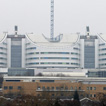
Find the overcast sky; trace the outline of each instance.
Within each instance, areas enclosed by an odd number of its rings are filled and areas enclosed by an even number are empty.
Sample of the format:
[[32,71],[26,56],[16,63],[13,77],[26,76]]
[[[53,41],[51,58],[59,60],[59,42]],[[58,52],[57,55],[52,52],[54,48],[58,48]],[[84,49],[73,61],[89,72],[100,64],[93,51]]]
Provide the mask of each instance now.
[[[73,33],[80,32],[81,34],[85,34],[85,28],[88,24],[90,27],[90,31],[95,34],[100,33],[106,33],[106,0],[54,0],[55,2],[55,36],[59,34],[60,33]],[[8,31],[9,33],[13,33],[14,29],[13,30],[14,25],[18,25],[19,29],[19,33],[31,33],[31,32],[39,34],[43,33],[44,35],[49,36],[50,34],[50,1],[52,0],[0,0],[0,33],[2,33],[4,31]]]

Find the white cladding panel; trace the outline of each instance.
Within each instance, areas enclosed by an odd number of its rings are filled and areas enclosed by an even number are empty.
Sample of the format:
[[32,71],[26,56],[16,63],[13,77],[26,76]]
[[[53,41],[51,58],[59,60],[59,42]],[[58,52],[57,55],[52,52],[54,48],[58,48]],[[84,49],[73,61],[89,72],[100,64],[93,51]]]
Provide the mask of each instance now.
[[25,39],[22,39],[22,68],[25,68],[25,50],[26,52],[25,47]]
[[99,61],[98,63],[99,58],[98,47],[99,43],[98,45],[98,39],[96,39],[95,42],[95,68],[99,68]]
[[[29,34],[24,37],[26,38],[22,38],[22,66],[23,68],[28,67],[51,67],[62,67],[79,68],[84,68],[84,39],[80,39],[80,36],[77,34],[63,34],[62,38],[61,38],[60,42],[49,42],[44,36],[40,35]],[[95,39],[95,68],[106,68],[106,48],[105,35],[97,35],[98,39]],[[8,35],[4,34],[5,35],[1,35],[0,40],[1,40],[0,45],[1,48],[0,51],[1,52],[0,57],[4,58],[7,60],[1,59],[0,58],[0,63],[1,63],[0,67],[9,67],[10,69],[11,65],[11,38],[7,38]],[[6,49],[1,49],[4,48]],[[8,55],[3,55],[6,54]],[[2,64],[4,63],[5,65]],[[11,36],[10,34],[9,36]],[[6,65],[7,63],[7,66]]]

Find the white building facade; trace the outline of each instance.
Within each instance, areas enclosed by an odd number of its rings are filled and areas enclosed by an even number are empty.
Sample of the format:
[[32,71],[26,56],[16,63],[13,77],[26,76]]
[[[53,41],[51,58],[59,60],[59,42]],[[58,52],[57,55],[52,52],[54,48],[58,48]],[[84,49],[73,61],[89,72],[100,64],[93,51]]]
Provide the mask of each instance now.
[[99,68],[97,69],[106,68],[106,39],[105,35],[101,34],[102,35],[91,35],[87,33],[87,35],[73,34],[64,34],[57,37],[55,38],[59,40],[52,41],[54,42],[47,40],[49,39],[42,35],[29,34],[23,35],[17,34],[17,31],[15,31],[15,34],[11,34],[5,33],[2,35],[1,34],[0,43],[0,68],[43,68],[69,68],[67,69],[74,68],[81,68],[92,69]]

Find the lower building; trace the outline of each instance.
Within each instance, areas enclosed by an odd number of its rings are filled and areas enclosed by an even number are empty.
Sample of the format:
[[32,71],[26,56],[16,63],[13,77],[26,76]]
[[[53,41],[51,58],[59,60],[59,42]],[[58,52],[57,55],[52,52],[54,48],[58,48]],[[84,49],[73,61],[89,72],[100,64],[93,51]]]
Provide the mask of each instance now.
[[60,68],[62,69],[56,68],[49,68],[43,69],[39,68],[41,69],[37,68],[0,68],[0,74],[3,76],[40,76],[38,75],[43,76],[53,76],[51,77],[55,76],[56,78],[56,76],[60,77],[58,76],[63,77],[70,77],[68,76],[73,77],[96,77],[100,78],[98,77],[106,78],[106,69],[80,69],[76,68],[78,69],[74,69]]
[[5,75],[3,85],[3,95],[6,96],[10,95],[13,96],[17,96],[26,94],[36,96],[48,96],[53,98],[57,97],[62,98],[67,98],[72,99],[75,91],[77,90],[80,98],[87,97],[91,98],[92,99],[97,99],[97,98],[100,93],[102,94],[106,94],[106,78],[96,78],[72,77],[35,77],[34,75],[34,77],[12,76],[11,77],[7,76],[7,78]]

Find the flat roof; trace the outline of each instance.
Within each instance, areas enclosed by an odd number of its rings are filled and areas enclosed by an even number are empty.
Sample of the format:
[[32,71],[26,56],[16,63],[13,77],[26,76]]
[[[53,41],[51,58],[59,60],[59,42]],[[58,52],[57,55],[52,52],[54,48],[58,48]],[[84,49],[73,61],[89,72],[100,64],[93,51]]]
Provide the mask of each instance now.
[[94,77],[56,77],[52,76],[54,77],[42,76],[4,76],[4,80],[10,80],[8,79],[13,80],[20,80],[18,79],[22,80],[23,79],[24,80],[25,79],[29,80],[28,79],[43,80],[74,80],[87,81],[106,81],[106,78],[103,78],[99,77],[101,78],[97,77],[93,78]]
[[[76,43],[79,38],[79,35],[77,34],[63,34],[59,42],[52,42],[48,41],[44,35],[40,34],[28,34],[26,35],[29,39],[30,40],[34,43],[35,43],[41,46],[50,46],[48,47],[53,46],[64,46],[73,45],[71,44]],[[49,38],[48,37],[48,39],[49,39]]]

